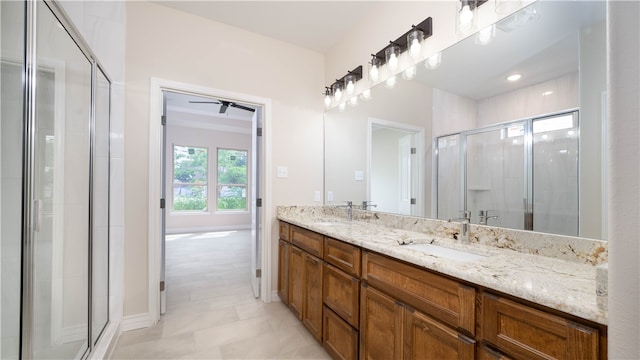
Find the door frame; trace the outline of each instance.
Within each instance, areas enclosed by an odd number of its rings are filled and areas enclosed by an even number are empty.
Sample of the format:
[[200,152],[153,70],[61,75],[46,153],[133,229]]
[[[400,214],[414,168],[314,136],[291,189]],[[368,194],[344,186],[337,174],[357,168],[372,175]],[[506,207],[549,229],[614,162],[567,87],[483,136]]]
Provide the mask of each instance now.
[[160,202],[161,194],[161,183],[157,177],[161,176],[163,128],[161,124],[162,108],[162,91],[185,92],[208,97],[233,99],[238,101],[257,105],[263,107],[263,138],[261,150],[264,161],[259,170],[261,174],[260,193],[267,196],[262,199],[262,216],[257,226],[260,233],[260,247],[263,251],[260,255],[260,262],[263,275],[260,280],[260,301],[269,303],[271,299],[271,255],[269,243],[271,231],[271,201],[267,194],[271,194],[271,178],[270,174],[271,154],[271,139],[270,135],[271,115],[271,99],[251,95],[152,77],[150,87],[150,115],[149,138],[149,192],[148,241],[148,303],[149,315],[154,325],[160,318],[160,292],[159,288],[162,244],[160,237],[162,231]]

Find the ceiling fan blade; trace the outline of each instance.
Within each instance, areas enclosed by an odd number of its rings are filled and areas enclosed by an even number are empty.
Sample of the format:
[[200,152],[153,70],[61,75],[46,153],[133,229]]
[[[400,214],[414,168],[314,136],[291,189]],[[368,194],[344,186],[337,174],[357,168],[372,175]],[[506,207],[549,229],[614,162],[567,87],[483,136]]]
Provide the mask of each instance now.
[[237,108],[248,111],[253,112],[255,112],[255,109],[251,108],[241,105],[235,103],[231,103],[230,105]]
[[220,104],[220,102],[216,101],[189,101],[189,103],[202,103],[206,104],[210,103],[211,104]]

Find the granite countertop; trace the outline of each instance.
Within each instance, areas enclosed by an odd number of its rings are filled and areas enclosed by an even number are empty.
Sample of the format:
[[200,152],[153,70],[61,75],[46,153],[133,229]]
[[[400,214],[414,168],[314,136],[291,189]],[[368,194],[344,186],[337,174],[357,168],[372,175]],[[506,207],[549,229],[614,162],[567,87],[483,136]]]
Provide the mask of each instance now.
[[[555,309],[601,324],[607,325],[607,312],[598,306],[598,300],[596,294],[596,265],[521,252],[477,243],[463,244],[453,239],[412,231],[389,227],[362,221],[347,221],[343,218],[334,217],[312,218],[305,216],[298,216],[293,212],[278,213],[278,219],[351,244],[380,253],[475,284]],[[463,261],[426,254],[425,252],[401,245],[408,243],[429,243],[484,256],[471,260]]]

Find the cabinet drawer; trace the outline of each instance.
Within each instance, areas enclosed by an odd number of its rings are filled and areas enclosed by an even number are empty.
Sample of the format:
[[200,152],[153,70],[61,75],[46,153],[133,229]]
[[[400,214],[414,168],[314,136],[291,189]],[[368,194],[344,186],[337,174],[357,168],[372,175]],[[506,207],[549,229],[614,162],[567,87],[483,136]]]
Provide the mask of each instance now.
[[404,303],[457,329],[463,330],[470,334],[475,334],[475,289],[455,281],[408,264],[366,251],[363,254],[362,278],[369,284],[393,296]]
[[358,339],[359,335],[357,331],[325,305],[323,312],[323,346],[333,359],[356,360],[358,357]]
[[471,360],[475,358],[475,341],[460,334],[446,325],[442,324],[428,316],[412,309],[407,308],[405,311],[404,352],[404,359],[421,359],[426,357],[432,359],[448,359]]
[[280,239],[287,241],[290,241],[290,229],[291,225],[285,222],[281,221],[279,223],[279,235]]
[[354,276],[359,277],[361,272],[361,250],[357,247],[341,241],[326,237],[324,243],[324,260],[338,268]]
[[323,258],[323,235],[314,232],[292,225],[291,224],[290,234],[290,238],[292,243],[311,254],[319,258]]
[[323,302],[355,328],[359,328],[359,313],[360,283],[359,279],[344,272],[331,265],[325,263],[323,271]]
[[484,339],[506,353],[516,358],[531,359],[598,359],[599,355],[599,330],[578,324],[561,317],[547,313],[513,301],[486,293],[482,297],[482,323]]
[[478,355],[478,360],[512,360],[512,359],[501,353],[485,345],[485,346],[479,348]]

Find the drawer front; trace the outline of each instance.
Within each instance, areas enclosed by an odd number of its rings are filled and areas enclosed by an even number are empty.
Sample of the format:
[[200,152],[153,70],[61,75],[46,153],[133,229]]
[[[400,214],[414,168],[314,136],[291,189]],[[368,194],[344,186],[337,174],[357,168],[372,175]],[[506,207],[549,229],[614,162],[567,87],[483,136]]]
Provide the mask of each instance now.
[[469,334],[475,334],[475,289],[462,284],[458,282],[410,265],[373,253],[365,251],[363,254],[362,279],[367,281],[367,283],[393,296],[404,303],[457,329],[463,330]]
[[311,254],[319,258],[323,258],[323,235],[292,225],[291,224],[290,234],[291,242],[297,246]]
[[338,268],[348,273],[357,277],[360,277],[361,269],[361,252],[360,248],[341,241],[326,237],[325,236],[324,247],[324,260]]
[[485,345],[485,346],[479,348],[478,355],[477,359],[482,360],[512,360],[514,359],[510,358],[503,354]]
[[280,239],[287,241],[290,241],[290,231],[291,225],[285,222],[281,221],[279,223],[279,235]]
[[360,280],[342,271],[331,265],[324,263],[323,286],[323,303],[334,311],[344,319],[352,326],[357,329],[359,328],[359,311],[360,289]]
[[447,326],[436,321],[430,317],[423,314],[412,309],[405,309],[404,354],[404,359],[421,359],[428,355],[432,359],[448,359],[471,360],[475,359],[475,341],[464,336]]
[[353,328],[346,322],[332,311],[332,310],[325,306],[323,310],[323,346],[333,359],[354,360],[358,359],[358,331]]
[[541,311],[513,301],[486,293],[482,297],[482,326],[484,339],[506,353],[516,358],[531,359],[599,359],[599,330],[574,323],[564,318]]

